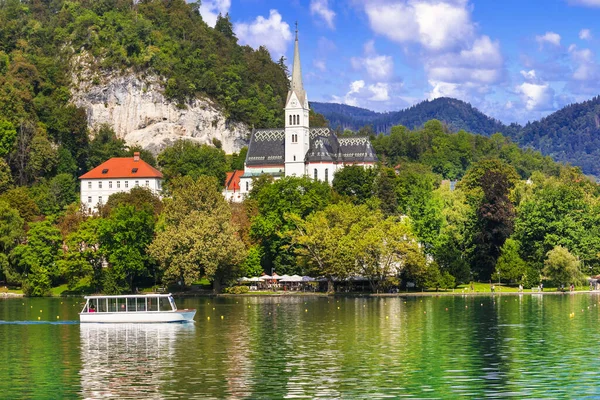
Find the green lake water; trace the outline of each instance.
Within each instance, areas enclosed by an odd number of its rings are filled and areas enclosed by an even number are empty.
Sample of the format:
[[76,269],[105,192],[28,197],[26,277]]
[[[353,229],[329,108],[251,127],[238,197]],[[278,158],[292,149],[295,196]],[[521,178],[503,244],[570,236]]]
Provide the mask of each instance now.
[[595,294],[555,295],[383,298],[270,297],[190,298],[176,300],[179,308],[197,308],[196,324],[117,325],[77,324],[81,299],[0,299],[0,398],[196,398],[200,399],[219,398],[449,398],[465,397],[564,398],[600,397],[600,358],[597,347],[600,342],[600,296]]

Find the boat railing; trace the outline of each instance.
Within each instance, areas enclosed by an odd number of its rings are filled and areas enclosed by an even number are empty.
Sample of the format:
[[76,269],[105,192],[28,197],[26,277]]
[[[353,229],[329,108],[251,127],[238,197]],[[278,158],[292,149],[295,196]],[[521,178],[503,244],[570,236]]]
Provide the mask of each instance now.
[[81,313],[116,313],[125,312],[129,313],[134,312],[168,312],[177,310],[175,303],[171,295],[138,295],[110,296],[85,296],[86,303]]

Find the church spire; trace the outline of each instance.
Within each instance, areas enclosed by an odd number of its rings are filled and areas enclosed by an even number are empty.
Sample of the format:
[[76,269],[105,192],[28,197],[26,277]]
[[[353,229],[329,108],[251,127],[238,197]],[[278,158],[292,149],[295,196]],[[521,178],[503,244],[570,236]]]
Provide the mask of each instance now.
[[292,71],[291,90],[297,92],[298,95],[302,96],[304,92],[304,88],[303,88],[301,68],[299,49],[298,34],[298,24],[296,21],[296,32],[294,54],[293,67]]

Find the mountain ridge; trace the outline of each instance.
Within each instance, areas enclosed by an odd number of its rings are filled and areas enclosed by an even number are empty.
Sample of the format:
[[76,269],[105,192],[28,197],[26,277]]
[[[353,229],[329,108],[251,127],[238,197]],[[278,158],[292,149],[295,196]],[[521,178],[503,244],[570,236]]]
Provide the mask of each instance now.
[[[600,95],[589,100],[568,105],[537,121],[529,122],[523,126],[515,123],[507,125],[485,114],[469,103],[456,99],[444,97],[432,100],[427,100],[400,111],[380,113],[366,109],[334,103],[311,102],[311,107],[330,121],[330,125],[334,128],[357,130],[366,125],[371,125],[376,133],[388,133],[393,125],[403,125],[411,129],[422,127],[424,123],[432,119],[441,120],[453,133],[461,130],[486,136],[499,132],[508,137],[522,147],[530,147],[552,157],[557,161],[567,162],[580,167],[584,173],[600,177],[600,166],[597,161],[600,157]],[[357,115],[352,114],[354,110],[360,110]]]

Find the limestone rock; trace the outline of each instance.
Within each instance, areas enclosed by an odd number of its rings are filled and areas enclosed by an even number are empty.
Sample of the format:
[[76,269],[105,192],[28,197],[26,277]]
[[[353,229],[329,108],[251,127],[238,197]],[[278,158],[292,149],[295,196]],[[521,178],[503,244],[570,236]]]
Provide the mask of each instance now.
[[163,95],[162,87],[157,77],[143,78],[134,74],[96,76],[80,71],[73,79],[72,99],[74,104],[83,108],[87,111],[88,125],[92,131],[102,124],[109,124],[120,138],[124,138],[128,145],[139,145],[157,154],[164,147],[178,139],[188,139],[205,144],[211,144],[213,139],[221,141],[223,150],[227,153],[237,152],[248,143],[249,129],[245,124],[228,122],[220,110],[208,100],[197,99],[186,104],[184,108],[180,108],[176,103],[169,100]]

